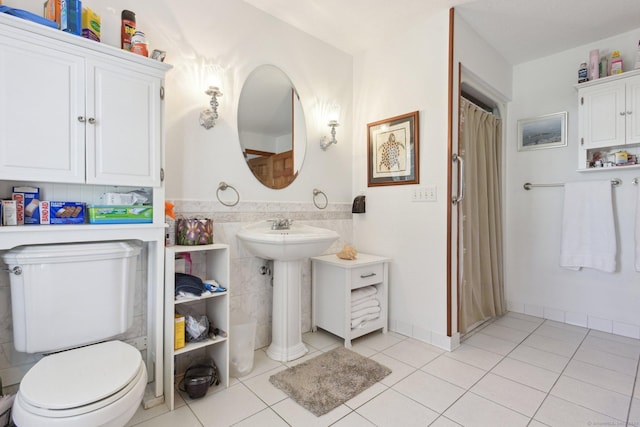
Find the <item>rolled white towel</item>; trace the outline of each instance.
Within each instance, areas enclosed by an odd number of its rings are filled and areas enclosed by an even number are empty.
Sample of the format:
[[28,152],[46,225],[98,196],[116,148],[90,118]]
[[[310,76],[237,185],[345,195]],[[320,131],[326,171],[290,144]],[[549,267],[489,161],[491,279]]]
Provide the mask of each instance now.
[[371,307],[375,307],[380,305],[379,301],[376,297],[375,295],[374,295],[369,298],[371,299],[362,300],[362,301],[355,304],[352,303],[351,307],[351,311],[353,312],[367,308]]
[[352,311],[351,316],[352,320],[366,315],[378,313],[382,310],[379,306],[373,306],[375,307],[370,307],[366,308],[356,311]]
[[371,320],[374,320],[380,317],[380,313],[372,313],[374,314],[370,314],[362,316],[356,319],[352,319],[351,322],[351,328],[353,329],[359,327],[364,327],[367,322]]
[[355,302],[360,302],[366,298],[376,294],[378,289],[374,286],[367,286],[360,288],[351,291],[351,300],[352,304],[357,303]]

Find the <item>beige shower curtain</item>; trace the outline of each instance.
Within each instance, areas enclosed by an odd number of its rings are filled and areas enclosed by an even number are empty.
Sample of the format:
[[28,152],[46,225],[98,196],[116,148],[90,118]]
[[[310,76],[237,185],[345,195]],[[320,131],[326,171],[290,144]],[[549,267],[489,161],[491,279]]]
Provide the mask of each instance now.
[[505,312],[502,258],[501,177],[502,127],[500,119],[463,99],[461,103],[460,126],[460,154],[465,160],[465,195],[460,208],[459,234],[462,238],[458,245],[461,269],[459,273],[459,307],[460,333],[466,333],[469,328],[477,323]]

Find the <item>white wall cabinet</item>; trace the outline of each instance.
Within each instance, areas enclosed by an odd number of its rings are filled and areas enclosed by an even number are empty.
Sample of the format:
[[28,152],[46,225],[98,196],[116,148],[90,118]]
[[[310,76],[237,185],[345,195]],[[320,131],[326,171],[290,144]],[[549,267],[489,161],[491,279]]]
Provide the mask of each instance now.
[[[174,312],[189,310],[201,315],[205,314],[212,324],[229,334],[230,327],[229,314],[229,246],[225,244],[213,244],[196,246],[173,246],[165,248],[165,300],[164,393],[166,403],[170,410],[174,410],[174,396],[176,388],[183,377],[185,370],[191,362],[209,358],[213,359],[219,371],[220,383],[217,388],[229,386],[229,352],[228,337],[220,336],[202,341],[186,343],[185,347],[174,350],[174,337],[175,331]],[[176,255],[189,253],[192,261],[192,274],[203,280],[213,279],[228,290],[226,292],[210,294],[202,297],[176,300],[175,295],[175,265]]]
[[579,160],[578,169],[589,169],[588,163],[592,158],[592,151],[616,151],[620,149],[634,149],[640,142],[640,71],[631,71],[625,73],[591,81],[577,85],[578,93],[579,121]]
[[[388,267],[391,259],[373,255],[358,253],[356,260],[344,260],[339,258],[334,254],[315,257],[310,258],[312,263],[312,331],[316,331],[318,327],[345,339],[345,347],[351,347],[351,340],[380,329],[386,334],[388,326]],[[370,285],[377,288],[376,298],[379,302],[380,309],[380,315],[377,319],[368,321],[356,328],[351,328],[352,291]]]
[[[58,40],[33,34],[27,37],[7,27],[0,27],[0,81],[5,82],[0,87],[0,179],[31,181],[140,186],[151,187],[160,185],[161,169],[161,93],[163,72],[138,63],[107,55],[101,55],[92,50],[79,51],[78,47]],[[93,42],[76,37],[80,41]]]
[[[162,402],[163,384],[163,365],[164,190],[160,177],[164,151],[163,118],[164,110],[160,93],[165,74],[172,66],[64,32],[0,13],[0,149],[0,190],[4,197],[15,183],[49,187],[56,185],[59,191],[87,195],[101,191],[99,184],[152,188],[154,215],[152,224],[102,224],[7,226],[0,227],[0,251],[23,245],[122,240],[134,239],[146,242],[147,338],[142,346],[146,349],[146,361],[152,389],[145,397],[145,407]],[[48,183],[69,183],[67,187]]]

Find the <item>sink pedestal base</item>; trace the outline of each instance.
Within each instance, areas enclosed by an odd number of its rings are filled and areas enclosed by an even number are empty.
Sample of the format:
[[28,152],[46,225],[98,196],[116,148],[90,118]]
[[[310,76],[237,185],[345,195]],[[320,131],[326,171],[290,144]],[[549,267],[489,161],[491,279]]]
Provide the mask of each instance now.
[[287,261],[273,260],[273,285],[272,341],[266,352],[271,359],[284,362],[294,360],[305,355],[309,351],[302,341],[301,324],[301,260]]

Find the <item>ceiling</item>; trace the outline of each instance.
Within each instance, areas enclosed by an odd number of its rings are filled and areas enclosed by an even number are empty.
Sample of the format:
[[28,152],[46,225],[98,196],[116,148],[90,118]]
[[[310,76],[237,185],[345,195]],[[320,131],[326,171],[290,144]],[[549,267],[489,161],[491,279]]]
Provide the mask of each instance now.
[[398,32],[398,25],[410,26],[439,11],[454,7],[468,24],[490,44],[496,48],[509,63],[515,65],[635,29],[640,27],[640,0],[634,0],[346,0],[243,0],[255,7],[347,53],[354,54],[372,46],[390,31]]

